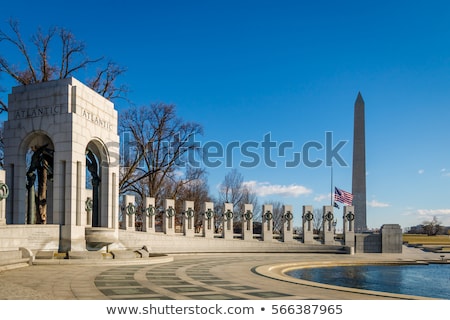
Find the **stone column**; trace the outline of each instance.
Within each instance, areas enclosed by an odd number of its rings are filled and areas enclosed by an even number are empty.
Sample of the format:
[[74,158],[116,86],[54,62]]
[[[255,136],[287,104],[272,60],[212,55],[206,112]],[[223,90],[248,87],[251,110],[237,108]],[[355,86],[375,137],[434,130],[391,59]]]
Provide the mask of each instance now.
[[155,207],[155,198],[151,197],[145,197],[144,202],[144,206],[145,206],[143,215],[142,216],[143,229],[141,229],[145,232],[155,233],[155,218],[157,211]]
[[313,224],[314,220],[313,207],[311,206],[303,206],[302,219],[303,244],[313,244],[314,242],[314,226]]
[[202,222],[203,230],[203,236],[206,238],[214,238],[215,228],[215,217],[214,206],[213,202],[205,202],[202,207],[203,213],[203,224]]
[[292,242],[293,240],[293,217],[294,219],[292,205],[283,205],[282,226],[282,236],[283,242]]
[[244,211],[241,217],[242,223],[242,236],[243,240],[253,240],[253,205],[251,204],[244,204]]
[[9,193],[9,189],[6,183],[5,174],[6,176],[5,171],[0,169],[0,225],[6,225],[6,203]]
[[322,225],[323,233],[323,243],[329,245],[334,245],[335,243],[334,239],[335,229],[334,220],[333,207],[331,206],[323,206],[323,227]]
[[346,246],[353,247],[354,249],[355,243],[355,214],[354,207],[352,206],[344,206],[343,224],[344,226],[344,243]]
[[233,204],[231,203],[225,203],[224,205],[223,222],[222,235],[224,239],[233,239],[234,234],[233,225],[234,217],[233,208]]
[[175,200],[171,199],[165,199],[164,203],[163,224],[163,229],[164,233],[168,235],[172,235],[175,234]]
[[131,195],[124,195],[122,199],[122,229],[124,229],[128,231],[134,231],[135,229],[135,215],[136,211],[135,200],[135,196]]
[[195,233],[194,212],[194,201],[184,201],[183,208],[184,212],[183,213],[183,231],[184,235],[190,237],[194,237]]
[[265,204],[267,205],[263,205],[262,210],[262,240],[265,241],[273,241],[273,205]]

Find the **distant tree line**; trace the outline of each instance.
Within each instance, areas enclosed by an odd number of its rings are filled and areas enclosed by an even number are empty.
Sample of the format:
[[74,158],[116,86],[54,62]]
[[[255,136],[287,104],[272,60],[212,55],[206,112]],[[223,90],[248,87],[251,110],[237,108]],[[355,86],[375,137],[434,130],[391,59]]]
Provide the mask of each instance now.
[[415,227],[410,227],[408,231],[406,232],[409,234],[425,234],[429,236],[432,236],[449,234],[450,228],[450,227],[443,226],[436,216],[434,216],[431,220],[425,221],[420,225],[414,226]]

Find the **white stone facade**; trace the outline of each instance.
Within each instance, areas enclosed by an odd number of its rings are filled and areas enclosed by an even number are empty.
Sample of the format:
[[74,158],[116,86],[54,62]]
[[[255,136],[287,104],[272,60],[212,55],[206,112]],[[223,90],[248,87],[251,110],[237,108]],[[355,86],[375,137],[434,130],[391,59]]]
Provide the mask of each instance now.
[[86,195],[86,153],[88,149],[94,153],[100,163],[99,175],[101,179],[99,189],[97,227],[117,229],[118,215],[119,142],[118,129],[118,116],[113,104],[74,78],[59,80],[13,88],[8,100],[8,119],[5,123],[5,164],[7,183],[11,188],[6,210],[6,219],[8,224],[25,224],[27,216],[27,192],[26,185],[27,161],[32,147],[46,145],[53,150],[53,181],[48,183],[47,200],[47,223],[61,225],[60,249],[65,250],[82,250],[86,249],[85,238],[85,227],[88,223],[85,207]]

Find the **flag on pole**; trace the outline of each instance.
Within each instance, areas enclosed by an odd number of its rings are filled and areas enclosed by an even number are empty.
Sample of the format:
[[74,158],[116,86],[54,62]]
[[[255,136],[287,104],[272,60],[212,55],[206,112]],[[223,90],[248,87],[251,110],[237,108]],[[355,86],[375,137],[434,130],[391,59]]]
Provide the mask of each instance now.
[[335,187],[335,192],[334,197],[335,201],[340,202],[347,205],[352,205],[353,197],[354,196],[350,193],[341,189]]

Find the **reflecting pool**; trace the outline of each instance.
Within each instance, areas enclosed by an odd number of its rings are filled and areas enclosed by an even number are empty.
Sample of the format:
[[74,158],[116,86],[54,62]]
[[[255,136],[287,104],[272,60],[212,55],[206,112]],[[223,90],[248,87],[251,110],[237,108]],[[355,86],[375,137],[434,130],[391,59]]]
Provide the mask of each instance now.
[[287,275],[300,279],[333,285],[362,289],[394,293],[420,296],[444,299],[450,299],[450,264],[430,264],[428,265],[386,265],[382,266],[378,265],[352,266],[343,266],[294,270],[287,273]]

